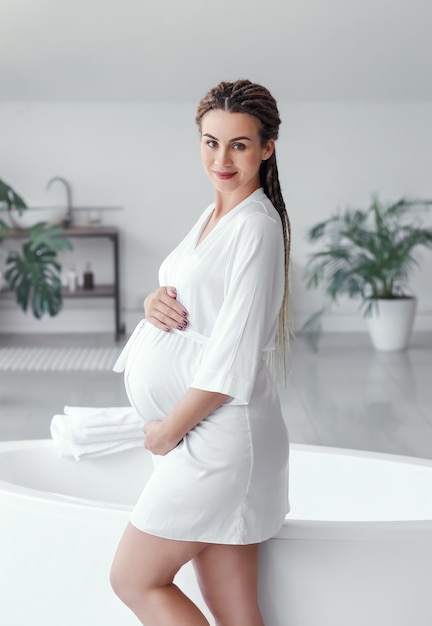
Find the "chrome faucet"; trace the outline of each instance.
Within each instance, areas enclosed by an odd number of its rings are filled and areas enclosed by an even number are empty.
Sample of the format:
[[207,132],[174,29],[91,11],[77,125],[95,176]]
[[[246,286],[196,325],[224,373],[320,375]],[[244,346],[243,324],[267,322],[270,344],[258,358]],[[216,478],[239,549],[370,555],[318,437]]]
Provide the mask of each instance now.
[[48,182],[46,186],[46,190],[48,191],[54,181],[60,181],[64,186],[66,190],[66,202],[67,214],[63,224],[67,227],[72,225],[72,193],[71,186],[65,178],[58,176],[51,178]]

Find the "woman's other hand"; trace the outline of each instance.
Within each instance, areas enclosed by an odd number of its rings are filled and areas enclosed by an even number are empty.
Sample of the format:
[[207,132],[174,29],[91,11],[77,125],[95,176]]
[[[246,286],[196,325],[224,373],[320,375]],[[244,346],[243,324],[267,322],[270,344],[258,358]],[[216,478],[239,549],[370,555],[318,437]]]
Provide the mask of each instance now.
[[188,313],[181,303],[176,300],[177,294],[175,287],[163,286],[150,293],[144,300],[144,310],[147,320],[159,329],[169,332],[173,328],[183,330],[188,324]]
[[147,449],[153,454],[157,455],[164,456],[178,445],[179,441],[172,438],[165,427],[164,422],[156,420],[146,423],[143,429],[145,435],[144,446]]

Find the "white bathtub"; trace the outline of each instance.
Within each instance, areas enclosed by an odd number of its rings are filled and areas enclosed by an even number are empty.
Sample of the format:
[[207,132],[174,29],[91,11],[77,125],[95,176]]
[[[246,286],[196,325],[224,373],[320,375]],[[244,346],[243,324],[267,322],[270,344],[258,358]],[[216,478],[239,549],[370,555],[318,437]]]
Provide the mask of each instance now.
[[[432,626],[432,461],[293,444],[291,458],[291,497],[292,511],[278,535],[263,545],[261,550],[260,601],[267,626]],[[31,624],[49,626],[137,626],[137,620],[114,595],[109,586],[108,573],[114,551],[131,509],[151,468],[148,453],[137,449],[114,455],[79,462],[59,457],[51,441],[21,441],[0,443],[0,626],[27,626]],[[178,584],[203,608],[191,568],[189,564],[179,573]]]

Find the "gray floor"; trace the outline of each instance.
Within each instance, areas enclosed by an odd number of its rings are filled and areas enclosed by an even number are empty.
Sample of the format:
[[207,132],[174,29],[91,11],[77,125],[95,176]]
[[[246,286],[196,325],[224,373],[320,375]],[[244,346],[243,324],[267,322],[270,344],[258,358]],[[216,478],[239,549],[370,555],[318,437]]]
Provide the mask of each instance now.
[[[413,335],[410,348],[404,352],[392,353],[377,352],[373,349],[367,336],[362,334],[338,334],[326,335],[317,354],[311,353],[300,338],[293,341],[290,374],[287,387],[281,391],[282,408],[290,431],[291,441],[296,442],[385,452],[432,459],[432,332]],[[50,420],[55,413],[63,413],[63,405],[90,406],[124,406],[128,404],[121,375],[108,372],[4,372],[0,373],[0,440],[48,438]],[[111,335],[34,335],[4,336],[0,337],[0,346],[37,345],[116,345]]]

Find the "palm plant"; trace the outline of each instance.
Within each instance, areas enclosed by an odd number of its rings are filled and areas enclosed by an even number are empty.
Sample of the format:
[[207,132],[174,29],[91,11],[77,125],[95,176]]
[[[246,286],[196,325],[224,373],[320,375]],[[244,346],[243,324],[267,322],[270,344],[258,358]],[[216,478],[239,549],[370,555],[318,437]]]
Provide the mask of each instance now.
[[432,201],[412,200],[402,199],[392,204],[383,204],[375,195],[368,210],[346,209],[315,225],[308,232],[308,240],[313,243],[323,241],[323,248],[311,254],[304,269],[308,288],[318,287],[321,283],[325,285],[325,305],[307,320],[302,329],[309,344],[316,350],[321,330],[322,316],[342,295],[360,299],[360,305],[365,315],[369,315],[379,299],[410,298],[404,287],[410,273],[418,263],[413,251],[421,245],[432,249],[432,229],[424,227],[419,218],[418,210],[428,208]]
[[[63,237],[63,229],[58,226],[49,226],[44,221],[32,226],[28,233],[28,239],[21,245],[21,251],[9,250],[0,250],[6,257],[6,266],[5,279],[9,289],[15,293],[16,301],[23,311],[27,311],[30,306],[34,316],[39,319],[46,313],[54,317],[60,310],[62,306],[61,279],[61,267],[57,257],[59,251],[73,248],[70,241]],[[8,211],[15,207],[22,211],[26,209],[26,204],[22,198],[5,183],[0,180],[0,201]],[[0,219],[0,245],[11,230],[4,220]]]

